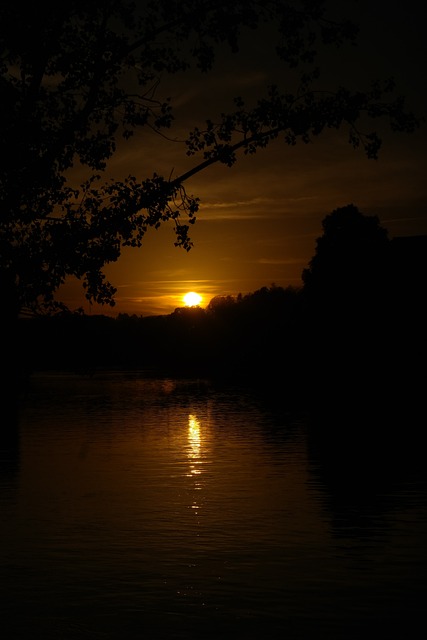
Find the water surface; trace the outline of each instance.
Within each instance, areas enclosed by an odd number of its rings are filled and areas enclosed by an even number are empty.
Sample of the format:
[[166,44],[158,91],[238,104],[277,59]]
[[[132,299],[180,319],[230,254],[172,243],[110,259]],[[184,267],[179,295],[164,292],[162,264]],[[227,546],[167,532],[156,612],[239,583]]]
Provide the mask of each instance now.
[[154,639],[227,638],[359,638],[370,633],[378,637],[412,637],[423,614],[425,593],[427,513],[424,466],[385,446],[372,452],[361,446],[336,449],[313,435],[306,413],[286,410],[286,401],[236,387],[220,388],[202,380],[145,379],[135,373],[104,372],[91,377],[51,373],[34,374],[20,417],[17,436],[3,439],[0,484],[1,529],[0,540],[2,629],[7,628],[7,638],[143,638]]

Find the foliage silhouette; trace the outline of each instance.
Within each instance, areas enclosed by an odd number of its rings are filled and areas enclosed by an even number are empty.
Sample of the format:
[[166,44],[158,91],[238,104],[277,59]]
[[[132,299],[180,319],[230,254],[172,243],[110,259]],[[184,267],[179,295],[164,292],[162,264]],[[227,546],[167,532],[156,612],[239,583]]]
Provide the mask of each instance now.
[[[423,326],[426,320],[426,299],[425,288],[426,266],[422,256],[427,248],[427,238],[423,236],[388,240],[386,229],[382,228],[377,217],[364,215],[353,204],[332,211],[323,221],[323,235],[317,240],[316,253],[303,273],[305,314],[304,319],[311,358],[311,370],[313,378],[313,400],[329,412],[332,404],[345,413],[351,405],[355,421],[363,417],[363,423],[367,424],[366,410],[377,416],[376,410],[397,418],[397,410],[403,408],[408,417],[413,407],[415,415],[419,411],[425,377],[421,364],[427,354]],[[341,414],[338,410],[335,416],[339,422]],[[331,423],[331,417],[322,417]]]
[[[329,128],[348,126],[351,145],[361,146],[369,157],[376,157],[381,142],[375,131],[361,132],[358,123],[382,118],[389,120],[392,130],[411,131],[418,125],[414,116],[405,112],[402,98],[394,98],[391,83],[378,83],[366,91],[353,92],[339,86],[334,92],[319,92],[316,54],[324,45],[337,46],[354,39],[356,30],[350,23],[330,20],[323,3],[292,0],[247,0],[231,4],[226,0],[203,0],[84,3],[76,0],[63,4],[40,3],[23,8],[20,2],[2,4],[0,11],[1,37],[3,48],[1,78],[3,115],[0,136],[2,143],[0,249],[0,299],[11,322],[20,311],[38,312],[63,307],[54,294],[69,275],[82,281],[88,300],[114,305],[115,287],[104,278],[103,266],[118,259],[124,246],[140,247],[147,229],[170,221],[175,226],[176,245],[190,250],[189,230],[199,208],[199,200],[186,192],[185,182],[215,162],[233,166],[239,152],[253,154],[278,136],[289,146],[299,141],[306,143]],[[276,29],[278,58],[297,75],[296,91],[275,87],[251,109],[238,97],[233,110],[190,131],[182,151],[194,160],[194,166],[180,176],[166,177],[154,173],[142,180],[132,175],[110,179],[106,172],[119,144],[126,142],[137,130],[146,128],[163,135],[173,124],[172,102],[159,94],[160,77],[188,71],[193,66],[204,72],[212,70],[218,48],[226,45],[236,54],[241,30],[268,26]],[[87,177],[78,187],[71,171],[77,164]]]
[[362,302],[373,304],[387,289],[386,278],[390,275],[389,254],[389,244],[387,236],[387,230],[381,227],[378,217],[364,215],[352,204],[336,209],[322,221],[323,234],[317,241],[316,251],[307,268],[302,272],[302,278],[307,295],[321,298],[323,305],[326,301],[335,308],[347,301],[351,300],[352,310]]

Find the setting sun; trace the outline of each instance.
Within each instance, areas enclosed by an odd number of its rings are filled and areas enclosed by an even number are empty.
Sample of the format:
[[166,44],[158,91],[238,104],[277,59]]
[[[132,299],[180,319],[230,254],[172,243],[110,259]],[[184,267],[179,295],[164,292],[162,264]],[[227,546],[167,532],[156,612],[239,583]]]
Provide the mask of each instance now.
[[198,294],[194,292],[188,292],[183,296],[183,300],[186,306],[189,307],[198,306],[202,300],[202,297]]

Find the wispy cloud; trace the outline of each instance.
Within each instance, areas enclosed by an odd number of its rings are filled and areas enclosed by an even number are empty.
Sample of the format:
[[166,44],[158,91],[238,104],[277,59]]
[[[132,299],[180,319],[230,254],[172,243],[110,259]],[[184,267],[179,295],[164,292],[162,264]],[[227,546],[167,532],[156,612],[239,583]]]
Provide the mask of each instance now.
[[256,263],[266,265],[284,265],[299,264],[303,264],[304,261],[298,258],[277,259],[271,258],[261,258],[256,260]]

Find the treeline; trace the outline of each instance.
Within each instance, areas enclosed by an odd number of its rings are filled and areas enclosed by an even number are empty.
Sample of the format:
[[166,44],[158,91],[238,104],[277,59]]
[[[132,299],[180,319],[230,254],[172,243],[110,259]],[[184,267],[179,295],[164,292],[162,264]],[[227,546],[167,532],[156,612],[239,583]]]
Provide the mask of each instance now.
[[276,366],[276,362],[295,360],[297,349],[301,349],[300,321],[302,314],[303,295],[301,290],[273,285],[244,296],[218,296],[212,299],[207,308],[178,308],[170,315],[145,317],[120,313],[116,318],[99,315],[66,314],[22,320],[22,339],[26,345],[25,350],[35,368],[70,369],[75,371],[90,372],[103,367],[135,367],[150,372],[178,375],[221,376],[249,374]]
[[271,386],[296,397],[309,393],[315,402],[358,402],[363,400],[394,399],[401,394],[422,398],[425,381],[426,271],[425,259],[427,243],[426,236],[388,240],[386,231],[380,226],[377,218],[361,214],[356,207],[350,205],[330,213],[323,222],[324,233],[317,241],[315,255],[302,275],[303,284],[300,288],[267,286],[247,295],[214,297],[206,308],[178,308],[171,315],[142,317],[119,314],[117,318],[70,314],[21,320],[21,346],[31,368],[66,369],[89,374],[106,367],[137,368],[147,374],[208,377],[222,381],[235,380]]

